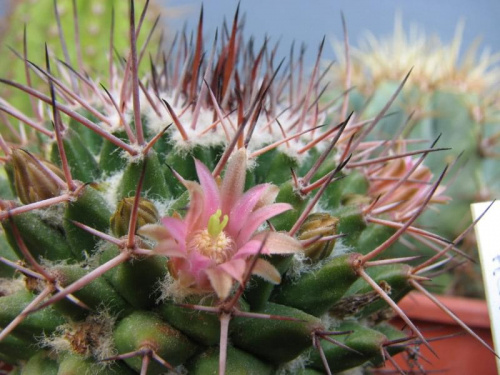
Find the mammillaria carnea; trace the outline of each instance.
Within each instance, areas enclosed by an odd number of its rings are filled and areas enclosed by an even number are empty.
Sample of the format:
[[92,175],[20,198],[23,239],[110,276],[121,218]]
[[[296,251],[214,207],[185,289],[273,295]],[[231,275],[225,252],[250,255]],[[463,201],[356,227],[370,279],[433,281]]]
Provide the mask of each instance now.
[[[154,252],[169,257],[168,268],[176,282],[174,288],[181,297],[193,293],[205,293],[214,291],[222,301],[227,298],[235,280],[242,283],[249,264],[249,260],[260,252],[262,255],[281,254],[292,254],[303,249],[298,241],[285,233],[266,231],[257,231],[266,221],[293,207],[286,203],[272,203],[280,190],[272,184],[260,184],[243,193],[246,171],[246,152],[243,148],[230,159],[223,180],[216,181],[206,166],[195,159],[196,170],[200,183],[185,180],[180,177],[182,183],[188,190],[190,197],[189,207],[184,218],[178,216],[162,218],[162,225],[149,225],[142,228],[140,232],[158,240]],[[279,284],[281,279],[279,272],[266,259],[258,259],[252,272],[275,284]]]

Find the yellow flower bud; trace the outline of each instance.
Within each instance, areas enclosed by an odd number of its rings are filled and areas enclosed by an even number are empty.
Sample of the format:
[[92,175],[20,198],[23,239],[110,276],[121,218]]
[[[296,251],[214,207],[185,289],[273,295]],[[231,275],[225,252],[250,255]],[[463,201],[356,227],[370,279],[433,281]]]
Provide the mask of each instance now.
[[[134,203],[134,197],[129,197],[123,199],[120,201],[116,210],[110,220],[112,232],[119,237],[127,235],[129,226],[130,218]],[[140,198],[139,202],[137,223],[135,229],[136,231],[141,227],[147,224],[153,224],[159,222],[159,214],[156,208],[152,202],[144,198]]]
[[[58,183],[42,169],[34,157],[24,150],[18,149],[14,149],[11,154],[11,158],[14,174],[14,182],[16,193],[23,204],[28,204],[33,203],[58,196],[60,192],[60,187]],[[57,166],[45,161],[40,161],[45,166],[62,179],[64,180],[64,174]]]
[[[297,237],[300,240],[306,240],[321,236],[323,237],[335,235],[339,219],[326,213],[314,213],[308,216],[308,217],[299,229]],[[321,260],[329,256],[331,253],[335,244],[335,240],[325,241],[321,241],[318,238],[318,241],[306,247],[304,251],[306,256],[314,262]]]

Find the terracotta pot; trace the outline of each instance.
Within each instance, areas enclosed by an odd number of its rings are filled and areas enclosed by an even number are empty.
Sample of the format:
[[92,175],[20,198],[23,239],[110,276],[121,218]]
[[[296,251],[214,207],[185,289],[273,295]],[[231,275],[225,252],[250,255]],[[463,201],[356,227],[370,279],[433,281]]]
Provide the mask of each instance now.
[[12,366],[9,365],[1,361],[0,362],[0,375],[7,374],[12,370]]
[[[469,334],[465,334],[431,342],[431,346],[435,352],[435,355],[424,345],[420,345],[419,351],[422,356],[418,362],[429,373],[435,371],[446,374],[461,375],[481,374],[482,375],[497,374],[495,355]],[[425,296],[419,293],[412,292],[398,304],[420,330],[426,338],[438,337],[456,334],[464,331],[457,323]],[[486,301],[446,296],[438,296],[439,300],[451,310],[475,332],[493,348],[490,324]],[[397,363],[405,370],[410,370],[406,354],[403,353],[395,357]],[[405,325],[398,317],[393,323],[400,328]],[[420,373],[417,367],[412,367],[416,373]],[[385,369],[394,367],[388,363]]]

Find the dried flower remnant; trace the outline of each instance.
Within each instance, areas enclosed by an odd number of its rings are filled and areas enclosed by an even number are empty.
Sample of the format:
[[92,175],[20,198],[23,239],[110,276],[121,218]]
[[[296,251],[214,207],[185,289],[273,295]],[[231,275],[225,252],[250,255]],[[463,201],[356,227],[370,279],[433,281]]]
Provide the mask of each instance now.
[[[392,160],[383,167],[370,175],[372,182],[369,188],[369,195],[375,198],[379,197],[378,207],[385,206],[394,218],[399,221],[404,219],[411,215],[412,211],[420,206],[425,198],[434,176],[430,169],[409,156],[408,157]],[[445,187],[439,187],[430,202],[440,204],[448,203],[449,199],[444,193]]]

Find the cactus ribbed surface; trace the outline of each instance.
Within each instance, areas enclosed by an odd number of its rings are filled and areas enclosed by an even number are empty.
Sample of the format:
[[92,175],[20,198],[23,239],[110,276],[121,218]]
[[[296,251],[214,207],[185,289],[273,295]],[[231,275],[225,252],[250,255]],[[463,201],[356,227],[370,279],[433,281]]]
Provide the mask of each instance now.
[[[149,39],[137,44],[137,36],[150,32],[135,14],[148,11],[146,2],[130,0],[130,17],[114,21],[129,24],[130,51],[121,56],[108,46],[111,63],[90,73],[60,62],[48,49],[28,52],[45,54],[43,66],[25,61],[28,76],[39,75],[45,88],[3,78],[0,82],[35,101],[34,112],[21,113],[7,101],[2,101],[0,110],[20,121],[22,130],[0,137],[5,172],[1,177],[1,208],[0,359],[14,366],[13,374],[154,374],[171,373],[212,374],[329,374],[359,367],[380,366],[384,360],[411,345],[430,344],[396,304],[406,293],[428,280],[425,275],[453,248],[445,239],[415,226],[415,221],[429,205],[447,200],[439,186],[446,169],[437,178],[421,163],[427,155],[441,150],[433,145],[408,152],[405,138],[373,139],[372,130],[385,115],[392,100],[368,122],[348,111],[348,94],[330,102],[323,99],[326,71],[320,68],[322,41],[312,73],[304,72],[303,52],[291,54],[289,61],[280,63],[269,43],[259,46],[243,37],[238,8],[231,26],[226,25],[208,40],[203,34],[203,9],[197,31],[179,34],[171,49],[143,55]],[[408,236],[431,242],[437,256],[416,264],[414,258],[391,259],[386,254]],[[387,324],[392,308],[408,323],[404,332]],[[392,92],[397,96],[405,79]]]

